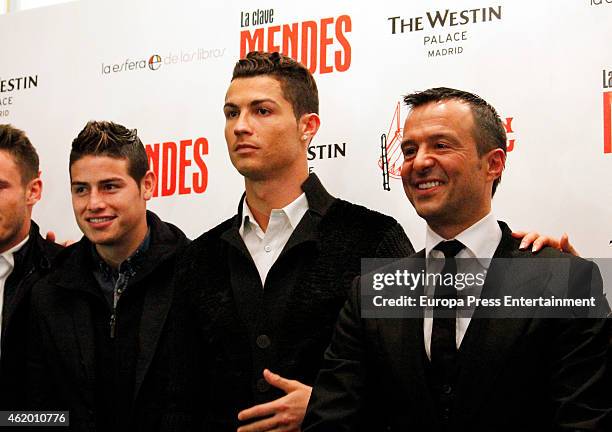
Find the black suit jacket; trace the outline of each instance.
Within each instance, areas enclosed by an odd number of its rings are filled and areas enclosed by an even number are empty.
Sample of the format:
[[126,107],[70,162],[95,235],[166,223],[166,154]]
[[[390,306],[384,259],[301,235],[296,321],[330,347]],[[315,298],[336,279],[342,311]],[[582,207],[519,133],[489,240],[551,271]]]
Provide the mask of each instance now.
[[[477,308],[459,350],[459,374],[453,390],[455,397],[448,430],[459,431],[536,431],[559,430],[604,430],[603,421],[612,411],[607,354],[609,347],[608,334],[611,323],[606,319],[478,318],[484,311]],[[428,380],[429,364],[424,348],[422,319],[360,319],[359,279],[356,279],[350,299],[341,312],[332,342],[325,355],[325,363],[316,381],[303,427],[304,431],[372,431],[441,430]],[[556,277],[544,263],[533,267],[537,272],[518,272],[509,267],[500,272],[499,262],[494,259],[489,269],[481,297],[493,297],[493,293],[515,293],[525,287],[542,287]],[[519,242],[511,237],[509,228],[502,224],[503,236],[494,258],[532,258],[532,253],[517,250]],[[589,262],[571,256],[572,278],[583,281],[599,274]],[[549,247],[536,256],[541,258],[565,256]],[[425,258],[423,251],[414,257]]]
[[411,253],[412,247],[401,226],[392,218],[331,196],[323,187],[315,175],[311,175],[302,186],[310,207],[269,272],[264,287],[251,257],[238,231],[242,220],[240,213],[204,234],[189,246],[182,261],[177,284],[186,288],[192,294],[189,303],[193,305],[198,335],[195,345],[201,348],[199,366],[202,376],[198,387],[203,398],[201,405],[206,431],[232,431],[238,427],[237,413],[243,409],[281,397],[283,392],[270,386],[263,380],[262,372],[265,367],[285,377],[311,385],[319,369],[340,309],[346,300],[351,281],[359,273],[361,257],[399,257]]
[[[93,274],[91,254],[92,244],[84,237],[81,241],[65,249],[58,257],[54,271],[35,285],[32,292],[31,343],[28,353],[28,402],[30,408],[40,410],[70,410],[70,431],[95,431],[101,417],[113,419],[121,414],[116,412],[96,412],[96,394],[100,384],[96,375],[96,334],[94,326],[94,304],[105,301]],[[129,282],[125,295],[132,293],[142,299],[141,317],[136,318],[137,328],[121,327],[121,298],[118,304],[117,345],[121,339],[120,334],[135,334],[138,342],[125,350],[124,354],[134,359],[133,381],[124,386],[133,390],[131,406],[121,407],[127,414],[125,424],[121,424],[121,430],[187,430],[184,412],[170,393],[178,383],[169,381],[169,377],[175,373],[176,360],[167,353],[178,353],[173,344],[183,344],[183,351],[189,350],[180,334],[169,334],[177,324],[176,317],[168,320],[168,316],[181,316],[184,311],[173,311],[174,288],[171,284],[175,262],[179,251],[189,242],[178,228],[163,222],[149,211],[147,217],[151,233],[150,246],[143,256],[143,265]]]

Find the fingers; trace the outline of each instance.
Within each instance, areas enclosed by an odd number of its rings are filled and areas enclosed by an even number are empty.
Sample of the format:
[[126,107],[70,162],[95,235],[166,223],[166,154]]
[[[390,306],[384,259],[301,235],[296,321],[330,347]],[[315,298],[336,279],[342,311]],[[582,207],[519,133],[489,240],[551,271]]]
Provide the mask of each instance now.
[[279,398],[277,400],[262,404],[251,407],[242,411],[238,415],[238,420],[243,421],[255,418],[269,416],[275,414],[278,408],[279,403],[278,402]]
[[274,373],[267,369],[264,369],[263,374],[265,380],[271,385],[282,390],[286,393],[289,393],[295,390],[302,384],[297,381],[286,379],[277,374]]
[[558,240],[551,237],[544,236],[540,236],[533,242],[532,251],[533,252],[537,252],[543,248],[543,247],[547,246],[558,249],[560,248]]
[[[245,420],[252,418],[260,417],[256,408],[264,407],[261,412],[268,412],[270,416],[267,405],[272,406],[274,403],[273,415],[243,426],[239,427],[237,432],[287,432],[294,431],[299,432],[299,426],[303,417],[299,417],[283,409],[282,398],[267,404],[262,404],[243,411],[238,416],[239,420]],[[248,411],[252,412],[244,415]]]
[[530,232],[525,235],[524,236],[520,244],[519,249],[521,250],[525,250],[540,236],[539,233],[535,232]]
[[546,236],[541,236],[536,232],[525,233],[520,231],[518,231],[511,234],[516,238],[523,238],[518,249],[525,250],[531,246],[531,251],[535,253],[541,250],[546,246],[551,247],[576,256],[580,255],[573,246],[569,243],[569,239],[567,233],[563,233],[562,238],[558,240],[554,238]]
[[48,231],[46,235],[46,240],[51,242],[55,242],[56,240],[56,236],[54,232],[52,231]]
[[569,253],[575,256],[580,256],[580,255],[576,249],[571,245],[569,241],[569,237],[567,233],[564,233],[561,238],[560,241],[560,249],[564,252],[565,252]]
[[266,418],[249,424],[238,428],[237,432],[261,432],[268,431],[272,430],[278,426],[279,426],[277,415],[272,417]]

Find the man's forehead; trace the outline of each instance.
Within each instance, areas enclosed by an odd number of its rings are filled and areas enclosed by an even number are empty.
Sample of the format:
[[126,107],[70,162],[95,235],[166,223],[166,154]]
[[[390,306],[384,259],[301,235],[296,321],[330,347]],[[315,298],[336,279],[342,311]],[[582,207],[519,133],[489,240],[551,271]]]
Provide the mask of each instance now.
[[[2,172],[0,172],[0,178],[8,182],[13,177],[16,171],[21,177],[21,173],[14,157],[6,150],[0,150],[0,164],[2,167]],[[20,176],[18,180],[20,180]]]
[[11,153],[7,150],[3,149],[0,149],[0,162],[4,163],[5,164],[9,164],[16,165],[16,163],[15,159]]
[[458,130],[467,129],[471,130],[473,126],[473,116],[471,108],[468,104],[461,101],[453,100],[444,100],[442,101],[432,102],[415,108],[411,110],[406,118],[404,129],[404,133],[410,132],[413,128],[422,128],[437,129],[448,128]]
[[126,158],[115,158],[107,156],[93,156],[89,155],[82,158],[74,162],[71,167],[72,176],[74,181],[77,176],[86,179],[91,182],[97,182],[104,178],[116,177],[119,178],[124,178],[129,176],[128,168],[130,164]]
[[225,99],[225,103],[250,103],[257,100],[262,100],[269,99],[277,102],[286,101],[281,86],[280,81],[273,77],[268,75],[262,75],[253,77],[237,78],[233,80],[228,88]]

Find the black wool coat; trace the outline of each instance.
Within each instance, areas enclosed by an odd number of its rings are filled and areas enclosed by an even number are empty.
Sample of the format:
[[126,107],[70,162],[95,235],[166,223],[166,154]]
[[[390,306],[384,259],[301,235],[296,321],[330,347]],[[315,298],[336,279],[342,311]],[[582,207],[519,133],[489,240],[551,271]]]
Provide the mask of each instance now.
[[204,416],[204,431],[229,431],[238,428],[237,413],[243,409],[281,397],[283,393],[267,384],[262,376],[263,369],[268,368],[284,377],[312,385],[319,370],[339,312],[346,299],[351,280],[360,273],[361,258],[407,256],[413,252],[412,245],[400,225],[393,218],[331,196],[324,188],[316,176],[312,173],[302,186],[308,200],[309,208],[269,272],[264,287],[254,263],[239,233],[242,217],[240,213],[201,236],[188,247],[177,272],[178,284],[187,290],[197,334],[196,345],[200,351],[198,365],[199,413]]
[[26,354],[28,339],[28,328],[30,296],[33,285],[50,271],[53,259],[58,254],[62,247],[41,237],[37,224],[32,221],[28,241],[15,255],[15,267],[5,283],[4,292],[4,302],[2,310],[2,327],[0,361],[0,410],[15,410],[24,409],[26,405],[25,383],[26,379]]
[[[180,396],[173,393],[174,387],[184,388],[185,384],[174,381],[187,378],[179,374],[186,362],[170,355],[180,352],[173,344],[182,344],[183,331],[177,332],[177,326],[183,313],[176,311],[177,305],[173,304],[174,288],[172,281],[176,258],[189,240],[177,227],[161,221],[153,212],[147,212],[147,219],[151,234],[150,246],[143,256],[143,263],[129,283],[119,301],[117,311],[117,332],[113,343],[106,342],[112,351],[107,357],[116,360],[107,366],[119,371],[126,363],[134,366],[129,372],[130,382],[119,382],[112,394],[100,394],[100,388],[107,388],[95,374],[101,369],[96,354],[100,352],[98,327],[100,322],[110,324],[110,310],[93,275],[92,268],[92,244],[85,238],[63,251],[58,258],[53,272],[35,285],[32,292],[31,347],[28,353],[28,402],[31,409],[70,410],[70,431],[93,431],[112,426],[112,430],[180,431],[189,430],[188,419],[184,413],[188,411],[180,402]],[[103,406],[113,405],[112,398],[116,397],[127,403],[105,412],[96,411],[104,397]],[[107,315],[102,322],[98,318],[102,306],[108,306]],[[139,317],[125,316],[136,311],[140,313]],[[122,389],[130,389],[131,395],[121,394]]]

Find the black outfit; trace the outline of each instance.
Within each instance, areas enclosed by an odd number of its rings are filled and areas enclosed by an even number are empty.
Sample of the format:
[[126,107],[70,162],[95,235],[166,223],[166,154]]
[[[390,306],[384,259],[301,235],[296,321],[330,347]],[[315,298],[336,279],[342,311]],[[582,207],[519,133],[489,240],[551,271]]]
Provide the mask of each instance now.
[[[178,318],[182,315],[172,303],[173,295],[172,279],[177,255],[189,241],[174,225],[162,222],[154,213],[146,212],[150,237],[144,241],[137,253],[121,264],[117,275],[105,268],[93,246],[85,237],[59,254],[54,272],[34,286],[32,297],[32,331],[33,346],[28,355],[29,382],[28,386],[31,409],[69,410],[71,430],[85,431],[150,430],[187,430],[185,413],[180,405],[170,405],[174,383],[170,377],[178,376],[170,370],[176,366],[174,343],[180,343],[182,335],[175,332]],[[105,273],[109,279],[119,279],[116,304],[98,281]]]
[[[437,386],[430,362],[425,352],[422,319],[360,319],[359,282],[357,278],[349,300],[342,311],[330,346],[325,354],[325,363],[316,381],[302,428],[305,432],[326,431],[497,431],[605,430],[604,418],[612,413],[609,373],[608,340],[610,320],[595,318],[566,319],[520,318],[493,319],[477,316],[483,312],[477,307],[457,354],[457,369],[451,385]],[[518,250],[519,240],[512,238],[508,227],[502,223],[502,239],[496,251],[480,297],[501,298],[490,294],[525,292],[545,288],[555,277],[545,262],[530,260],[535,272],[499,271],[501,264],[496,258],[533,258],[532,253]],[[592,263],[546,248],[534,257],[539,258],[570,258],[569,288],[581,291],[585,280],[603,297],[598,270]],[[609,311],[608,304],[603,300],[602,309]],[[415,258],[425,258],[423,250]]]
[[201,374],[199,388],[204,397],[200,407],[206,431],[234,431],[238,426],[237,413],[243,409],[281,397],[283,393],[267,384],[262,376],[263,369],[268,368],[284,377],[310,385],[314,382],[340,309],[346,300],[351,281],[360,271],[360,259],[370,257],[397,257],[409,255],[413,249],[401,226],[392,218],[329,195],[314,174],[301,185],[307,197],[309,208],[269,272],[264,287],[254,263],[239,233],[242,220],[241,201],[238,214],[199,237],[188,248],[178,273],[178,285],[185,286],[191,296],[190,303],[195,309],[198,337],[197,344],[202,350],[199,363]]
[[25,408],[26,353],[28,338],[28,326],[30,297],[32,286],[40,279],[50,271],[52,261],[62,247],[41,237],[38,226],[32,220],[28,240],[21,249],[14,254],[15,264],[13,270],[5,282],[2,315],[2,327],[0,359],[0,410],[13,410]]

